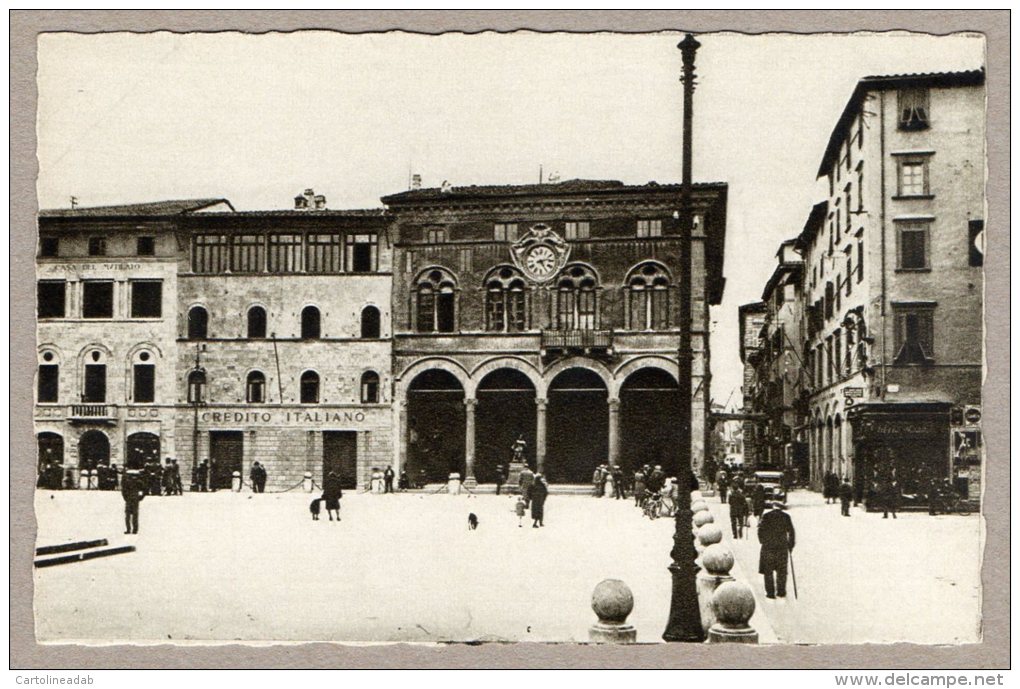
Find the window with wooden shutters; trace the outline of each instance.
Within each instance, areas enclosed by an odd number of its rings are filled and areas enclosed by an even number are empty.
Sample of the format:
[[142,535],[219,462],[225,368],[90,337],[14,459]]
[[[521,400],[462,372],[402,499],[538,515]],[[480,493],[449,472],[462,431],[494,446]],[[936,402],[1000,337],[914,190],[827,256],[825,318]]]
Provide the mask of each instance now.
[[302,234],[278,234],[268,235],[268,261],[267,268],[269,272],[278,273],[296,273],[302,270],[301,252],[302,242]]
[[898,260],[897,265],[898,270],[925,270],[929,268],[928,246],[929,236],[929,223],[925,222],[897,223]]
[[228,265],[228,240],[226,235],[211,234],[195,235],[192,244],[192,271],[196,273],[213,274],[226,272]]
[[256,234],[242,234],[231,236],[231,271],[237,273],[250,273],[261,272],[263,269],[264,249],[263,236]]
[[340,233],[331,233],[329,234],[309,234],[306,238],[306,271],[312,273],[333,274],[342,273],[342,242]]
[[894,360],[895,365],[926,364],[934,362],[934,306],[926,305],[899,305],[893,304],[895,317]]
[[902,197],[914,197],[930,195],[928,180],[928,157],[899,157],[898,162],[898,181],[897,196]]
[[929,127],[929,94],[928,89],[921,87],[899,89],[897,100],[899,114],[898,125],[900,130],[921,130]]

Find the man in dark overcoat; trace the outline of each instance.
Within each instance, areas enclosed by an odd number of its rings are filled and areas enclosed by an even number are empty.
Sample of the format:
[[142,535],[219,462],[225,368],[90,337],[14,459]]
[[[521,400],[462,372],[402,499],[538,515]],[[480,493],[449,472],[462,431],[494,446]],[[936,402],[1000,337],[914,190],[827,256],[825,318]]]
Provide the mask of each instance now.
[[531,492],[535,479],[535,475],[527,465],[526,465],[519,475],[519,486],[521,493],[525,500],[526,506],[530,506],[531,496]]
[[504,467],[502,464],[498,464],[495,468],[496,496],[501,495],[502,486],[505,480]]
[[747,499],[743,492],[739,486],[734,486],[733,490],[730,492],[728,500],[732,534],[734,539],[742,538],[744,525],[748,512],[748,506]]
[[850,517],[850,506],[853,496],[853,488],[848,479],[845,476],[838,487],[838,495],[841,505],[841,515]]
[[393,493],[394,491],[393,483],[396,475],[391,465],[388,465],[384,472],[384,493]]
[[145,487],[138,472],[134,470],[128,470],[124,475],[121,488],[122,496],[125,502],[125,519],[126,529],[125,534],[137,534],[139,526],[139,505],[145,494]]
[[533,521],[533,528],[544,527],[544,506],[548,493],[548,486],[542,474],[536,474],[530,489],[531,503],[531,514]]
[[771,509],[762,516],[757,528],[759,540],[761,544],[759,567],[759,571],[764,577],[764,583],[767,598],[785,597],[789,554],[793,550],[795,543],[795,533],[791,518],[785,511],[785,504],[774,500],[771,504]]

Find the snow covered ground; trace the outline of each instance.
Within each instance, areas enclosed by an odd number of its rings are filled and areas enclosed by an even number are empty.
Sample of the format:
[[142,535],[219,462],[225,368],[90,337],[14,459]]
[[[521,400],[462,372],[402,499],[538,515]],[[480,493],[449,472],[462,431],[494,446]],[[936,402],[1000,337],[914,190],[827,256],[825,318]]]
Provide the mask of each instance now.
[[[604,578],[621,578],[634,590],[635,608],[628,621],[637,628],[639,642],[658,642],[666,623],[670,594],[669,556],[674,522],[643,519],[631,501],[598,500],[580,496],[550,496],[543,529],[519,528],[511,497],[344,494],[342,522],[310,521],[307,494],[219,493],[147,498],[141,505],[141,534],[123,536],[123,504],[119,493],[36,491],[39,545],[105,537],[113,544],[136,543],[135,553],[35,570],[37,635],[41,641],[163,642],[255,640],[272,641],[586,641],[595,616],[590,607],[591,589]],[[895,521],[861,513],[840,521],[837,507],[823,505],[817,496],[793,492],[791,513],[798,529],[797,569],[800,601],[766,602],[756,570],[757,544],[749,540],[737,544],[737,577],[754,584],[760,605],[753,622],[764,643],[780,640],[796,642],[907,640],[930,643],[977,639],[978,519],[910,514]],[[467,530],[468,512],[479,516],[478,531]],[[708,498],[721,524],[724,516],[716,498]]]
[[735,542],[730,538],[728,506],[720,505],[718,497],[706,499],[718,523],[726,525],[725,535],[754,588],[759,608],[763,608],[780,641],[791,643],[823,643],[910,642],[934,645],[980,641],[980,572],[982,528],[980,516],[930,516],[925,512],[898,513],[898,519],[883,519],[881,513],[867,513],[861,508],[851,509],[851,517],[841,517],[839,505],[827,505],[819,493],[796,491],[789,493],[790,513],[797,534],[794,555],[799,597],[794,599],[792,581],[787,585],[787,599],[766,600],[762,578],[757,572],[759,547],[753,527],[748,538]]

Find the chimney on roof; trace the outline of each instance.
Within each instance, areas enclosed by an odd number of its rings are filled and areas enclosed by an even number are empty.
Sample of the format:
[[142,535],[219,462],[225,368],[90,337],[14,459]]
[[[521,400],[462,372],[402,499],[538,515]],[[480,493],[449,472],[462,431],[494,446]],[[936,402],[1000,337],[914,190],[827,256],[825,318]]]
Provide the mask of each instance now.
[[294,198],[295,203],[294,208],[297,210],[326,210],[326,197],[323,195],[317,195],[312,188],[306,188],[303,194],[299,195]]
[[416,173],[411,176],[411,184],[410,186],[411,190],[420,190],[422,186],[422,178],[420,174]]
[[440,191],[443,193],[450,193],[452,190],[452,185],[445,179],[442,183]]
[[555,183],[559,183],[561,179],[559,172],[553,172],[549,174],[547,182],[551,184]]

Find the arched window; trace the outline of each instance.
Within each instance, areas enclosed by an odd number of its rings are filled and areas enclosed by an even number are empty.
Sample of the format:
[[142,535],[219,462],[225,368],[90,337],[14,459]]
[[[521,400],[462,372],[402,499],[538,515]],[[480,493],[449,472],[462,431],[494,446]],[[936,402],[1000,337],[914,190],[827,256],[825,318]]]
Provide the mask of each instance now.
[[556,314],[557,330],[595,330],[598,326],[598,318],[597,297],[598,279],[592,268],[583,264],[571,264],[564,267],[557,284],[557,305]]
[[301,319],[301,339],[307,340],[312,339],[318,339],[321,335],[321,319],[319,309],[314,306],[307,306],[302,310]]
[[485,280],[486,298],[486,330],[501,332],[517,332],[527,329],[526,285],[523,277],[518,270],[509,266],[501,266],[490,271]]
[[267,317],[265,309],[260,306],[253,306],[248,310],[247,317],[247,337],[250,339],[261,339],[266,337],[267,327]]
[[366,371],[361,378],[361,402],[364,404],[373,404],[379,402],[379,375],[373,371]]
[[199,404],[205,402],[206,384],[206,375],[204,370],[194,370],[189,373],[188,380],[188,402],[194,404]]
[[188,339],[206,339],[208,335],[208,313],[206,309],[200,306],[193,306],[188,313]]
[[133,355],[132,368],[132,402],[137,403],[153,403],[155,399],[155,358],[151,351],[143,350]]
[[380,326],[380,314],[379,309],[374,306],[366,306],[361,313],[361,338],[370,339],[374,339],[379,338],[381,333]]
[[315,404],[319,402],[319,385],[320,381],[319,376],[315,371],[306,371],[301,375],[300,384],[300,402],[304,404]]
[[82,403],[106,403],[107,370],[105,353],[98,350],[92,350],[85,356],[84,375],[82,390]]
[[669,326],[669,295],[670,279],[666,270],[660,263],[648,262],[634,268],[628,276],[626,284],[627,296],[628,327],[632,330],[666,330]]
[[416,329],[420,332],[454,332],[456,324],[455,306],[456,292],[456,280],[447,270],[435,268],[427,271],[419,276],[416,295]]
[[253,371],[248,374],[246,384],[246,399],[248,403],[262,404],[266,402],[266,382],[265,375],[259,371]]
[[56,353],[48,350],[41,353],[39,359],[37,381],[37,403],[55,403],[59,401],[59,374],[60,366]]

